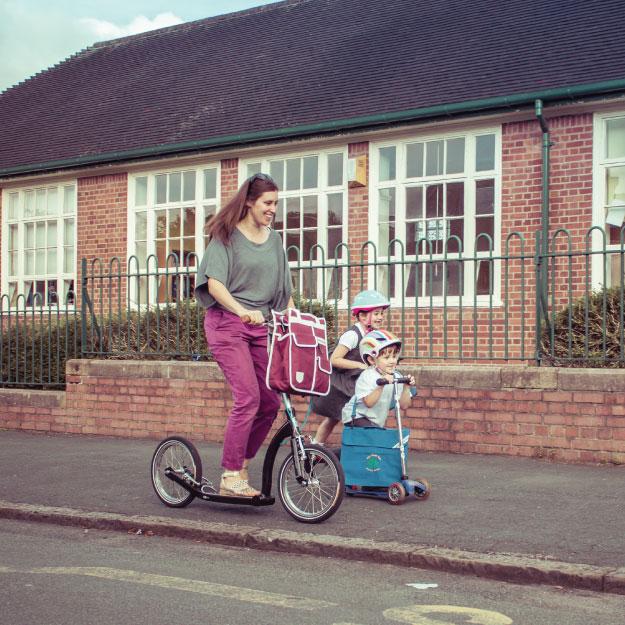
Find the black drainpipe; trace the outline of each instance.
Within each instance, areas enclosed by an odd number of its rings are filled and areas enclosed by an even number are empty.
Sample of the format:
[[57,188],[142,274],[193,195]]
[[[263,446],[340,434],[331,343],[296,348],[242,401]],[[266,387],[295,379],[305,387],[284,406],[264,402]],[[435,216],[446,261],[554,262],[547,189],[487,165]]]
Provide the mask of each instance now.
[[550,142],[549,129],[547,123],[542,114],[543,106],[543,101],[538,98],[535,102],[535,113],[542,131],[542,194],[541,217],[540,246],[537,250],[537,291],[536,324],[536,364],[541,365],[541,338],[543,321],[548,331],[549,322],[547,304],[548,296],[548,264],[549,242],[549,165],[550,149],[553,144]]

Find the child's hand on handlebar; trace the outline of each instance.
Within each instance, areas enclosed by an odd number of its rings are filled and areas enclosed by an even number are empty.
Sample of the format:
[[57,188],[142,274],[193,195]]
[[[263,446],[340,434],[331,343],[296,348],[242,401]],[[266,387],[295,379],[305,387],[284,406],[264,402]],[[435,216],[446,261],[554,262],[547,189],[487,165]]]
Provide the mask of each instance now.
[[262,325],[265,321],[262,312],[258,310],[244,310],[239,316],[242,322],[247,324],[254,325]]

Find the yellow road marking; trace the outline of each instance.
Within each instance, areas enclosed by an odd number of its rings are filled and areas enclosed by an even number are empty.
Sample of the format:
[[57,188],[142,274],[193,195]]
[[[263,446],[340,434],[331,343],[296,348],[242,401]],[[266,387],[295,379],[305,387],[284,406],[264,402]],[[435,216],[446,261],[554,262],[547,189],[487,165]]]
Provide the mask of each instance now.
[[103,579],[147,585],[170,589],[223,597],[236,600],[279,607],[306,610],[313,610],[337,606],[336,604],[323,601],[288,595],[277,594],[258,590],[184,578],[146,573],[130,570],[121,570],[105,567],[43,567],[21,572],[44,574],[77,575],[95,577]]
[[464,615],[466,623],[476,625],[511,625],[513,622],[510,618],[500,613],[481,609],[459,606],[435,605],[416,605],[403,608],[393,608],[385,610],[383,613],[386,618],[393,621],[415,625],[455,625],[451,622],[446,620],[440,620],[436,617],[430,618],[426,615]]

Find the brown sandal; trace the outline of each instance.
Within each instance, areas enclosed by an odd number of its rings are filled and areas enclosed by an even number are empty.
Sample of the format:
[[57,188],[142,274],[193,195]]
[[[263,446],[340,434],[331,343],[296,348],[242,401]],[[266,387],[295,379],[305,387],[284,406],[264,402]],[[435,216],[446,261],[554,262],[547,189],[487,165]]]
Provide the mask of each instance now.
[[243,479],[242,471],[224,471],[221,478],[219,495],[223,495],[243,497],[252,497],[260,495],[260,492],[251,487],[246,479]]

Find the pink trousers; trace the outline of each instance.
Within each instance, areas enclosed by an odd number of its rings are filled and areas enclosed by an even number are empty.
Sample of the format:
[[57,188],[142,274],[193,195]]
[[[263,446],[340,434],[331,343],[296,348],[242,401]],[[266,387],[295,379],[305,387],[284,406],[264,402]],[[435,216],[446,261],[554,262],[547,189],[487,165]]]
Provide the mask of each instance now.
[[228,418],[224,436],[222,467],[227,470],[241,470],[244,459],[253,459],[268,434],[280,406],[279,395],[266,387],[265,378],[268,365],[267,340],[267,328],[263,326],[254,326],[243,323],[238,316],[223,309],[214,306],[206,310],[204,322],[205,334],[210,351],[222,370],[232,392],[233,400],[232,410]]

